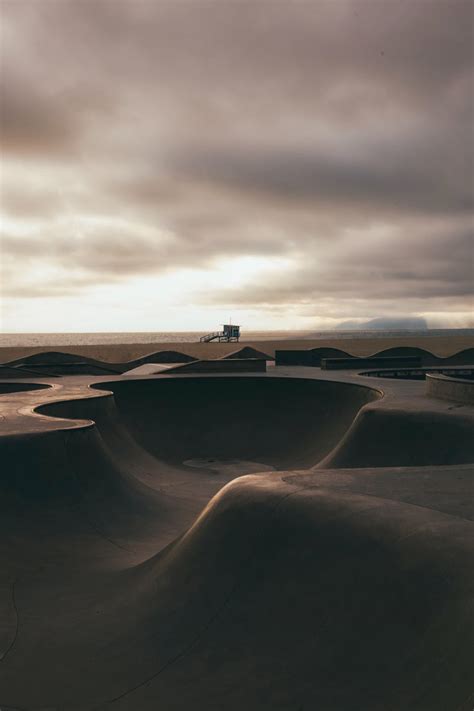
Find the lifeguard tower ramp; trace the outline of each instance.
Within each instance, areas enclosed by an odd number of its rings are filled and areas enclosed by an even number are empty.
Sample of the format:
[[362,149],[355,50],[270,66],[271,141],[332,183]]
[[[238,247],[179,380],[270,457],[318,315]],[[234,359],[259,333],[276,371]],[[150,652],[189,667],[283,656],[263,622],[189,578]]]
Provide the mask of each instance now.
[[223,330],[219,332],[216,332],[205,335],[200,338],[200,342],[209,342],[213,341],[226,342],[238,342],[240,338],[240,326],[236,325],[228,324],[223,324]]

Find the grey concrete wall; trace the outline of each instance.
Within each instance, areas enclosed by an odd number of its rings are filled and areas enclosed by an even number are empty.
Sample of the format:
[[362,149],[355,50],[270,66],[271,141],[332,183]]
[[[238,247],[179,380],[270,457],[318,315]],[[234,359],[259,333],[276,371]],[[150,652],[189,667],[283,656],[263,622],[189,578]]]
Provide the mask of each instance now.
[[442,375],[426,375],[426,390],[427,394],[434,397],[448,400],[452,400],[469,404],[474,405],[474,382],[469,380],[457,379]]

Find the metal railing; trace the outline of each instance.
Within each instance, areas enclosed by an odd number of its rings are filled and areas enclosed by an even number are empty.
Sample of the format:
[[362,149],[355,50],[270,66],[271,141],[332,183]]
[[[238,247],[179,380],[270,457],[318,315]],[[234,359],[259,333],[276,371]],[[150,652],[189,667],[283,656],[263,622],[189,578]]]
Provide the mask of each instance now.
[[228,332],[223,331],[221,332],[216,332],[208,334],[204,336],[200,337],[200,342],[209,342],[218,339],[219,341],[232,342],[238,342],[240,334],[237,336],[229,336]]
[[201,337],[200,340],[202,342],[208,342],[220,337],[224,335],[223,332],[215,332]]

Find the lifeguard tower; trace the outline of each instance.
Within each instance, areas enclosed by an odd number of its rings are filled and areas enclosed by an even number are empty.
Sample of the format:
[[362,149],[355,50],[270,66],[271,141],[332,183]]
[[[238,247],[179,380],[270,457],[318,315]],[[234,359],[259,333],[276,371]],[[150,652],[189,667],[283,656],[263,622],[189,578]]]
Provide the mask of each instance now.
[[240,338],[240,326],[236,325],[228,324],[223,324],[223,330],[220,332],[211,333],[201,337],[199,342],[209,342],[213,341],[226,342],[238,342]]

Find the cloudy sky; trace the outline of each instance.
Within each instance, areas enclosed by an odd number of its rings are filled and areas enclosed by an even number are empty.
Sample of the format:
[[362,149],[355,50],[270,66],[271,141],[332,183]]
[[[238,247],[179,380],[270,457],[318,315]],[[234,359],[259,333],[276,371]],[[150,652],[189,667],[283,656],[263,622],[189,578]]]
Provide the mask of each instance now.
[[380,316],[422,315],[433,326],[474,326],[471,294],[473,271],[472,214],[473,164],[472,1],[466,0],[72,0],[1,0],[2,92],[1,96],[2,331],[211,330],[230,317],[250,329],[328,329],[347,319],[368,319]]

